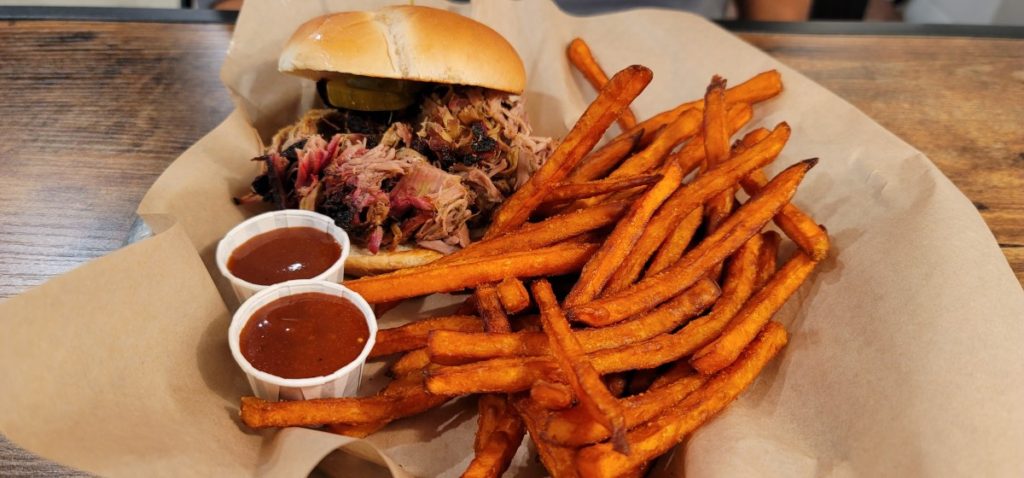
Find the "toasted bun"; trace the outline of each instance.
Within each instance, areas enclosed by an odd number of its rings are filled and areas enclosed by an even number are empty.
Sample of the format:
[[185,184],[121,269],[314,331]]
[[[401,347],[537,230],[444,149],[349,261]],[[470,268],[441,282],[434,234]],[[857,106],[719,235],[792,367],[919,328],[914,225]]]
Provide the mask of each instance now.
[[522,61],[512,46],[499,34],[485,25],[452,12],[420,6],[391,6],[372,12],[344,12],[322,16],[311,20],[300,26],[287,43],[279,59],[279,70],[317,80],[337,72],[381,78],[403,79],[437,83],[477,86],[518,94],[525,88],[525,71]]
[[346,275],[357,276],[376,275],[429,263],[443,256],[440,252],[413,246],[400,246],[394,251],[381,251],[375,255],[361,247],[353,247],[346,261],[344,271]]

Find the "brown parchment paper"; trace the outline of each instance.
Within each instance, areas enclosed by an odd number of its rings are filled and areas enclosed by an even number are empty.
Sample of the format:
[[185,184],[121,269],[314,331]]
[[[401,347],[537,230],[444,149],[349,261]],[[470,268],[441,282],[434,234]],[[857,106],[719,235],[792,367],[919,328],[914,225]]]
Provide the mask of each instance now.
[[[792,333],[790,345],[743,397],[654,469],[655,476],[1022,476],[1024,467],[1024,295],[985,224],[964,196],[922,155],[833,94],[710,23],[681,11],[643,10],[583,18],[568,17],[547,1],[416,2],[455,10],[491,25],[515,44],[529,71],[528,110],[538,133],[561,136],[594,95],[563,59],[564,47],[573,36],[583,36],[610,71],[638,62],[654,69],[655,79],[633,107],[642,118],[701,95],[711,74],[721,74],[735,84],[771,67],[782,71],[786,90],[780,97],[755,108],[753,127],[788,121],[794,134],[773,170],[809,156],[821,158],[794,200],[830,228],[836,253],[778,315]],[[222,77],[237,102],[238,110],[172,164],[141,203],[139,213],[158,235],[85,265],[0,305],[0,431],[16,443],[43,456],[94,473],[115,476],[305,476],[327,452],[341,446],[349,454],[326,459],[321,471],[334,476],[458,476],[472,457],[473,399],[459,399],[432,413],[397,422],[364,442],[299,428],[256,435],[237,422],[237,405],[248,386],[227,351],[226,332],[233,300],[213,267],[212,252],[220,235],[255,210],[238,210],[228,199],[244,190],[256,170],[247,160],[259,151],[260,141],[313,103],[313,84],[276,73],[276,57],[284,41],[301,21],[328,11],[373,8],[388,2],[346,1],[248,0],[241,12]],[[408,304],[380,319],[386,327],[447,306],[451,298],[437,296]],[[542,476],[528,443],[520,449],[507,476]],[[369,394],[383,383],[379,362],[368,368],[364,389]]]

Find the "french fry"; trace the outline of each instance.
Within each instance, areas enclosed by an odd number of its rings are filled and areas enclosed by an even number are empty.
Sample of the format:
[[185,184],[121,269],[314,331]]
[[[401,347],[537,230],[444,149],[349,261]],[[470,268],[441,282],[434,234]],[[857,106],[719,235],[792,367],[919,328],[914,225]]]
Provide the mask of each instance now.
[[628,158],[616,169],[609,176],[613,178],[632,176],[650,171],[658,167],[669,152],[676,146],[688,138],[692,137],[699,132],[701,123],[701,116],[699,112],[694,110],[689,110],[682,113],[678,117],[655,134],[651,143],[639,152]]
[[[624,411],[626,429],[636,428],[664,413],[706,382],[709,377],[691,372],[688,376],[681,377],[657,389],[620,399],[621,406]],[[579,447],[599,442],[609,438],[610,434],[609,430],[598,423],[588,419],[577,406],[576,408],[553,412],[544,425],[543,438],[553,443],[565,446]]]
[[440,265],[466,261],[513,252],[531,251],[543,247],[549,246],[603,227],[613,223],[625,213],[629,206],[627,202],[612,202],[585,209],[560,214],[539,222],[525,224],[511,233],[489,240],[476,242],[463,249],[431,263],[429,267],[418,267],[400,270],[399,273],[413,273],[434,268]]
[[241,403],[241,419],[249,427],[255,429],[272,427],[311,426],[342,423],[347,424],[369,424],[384,421],[389,421],[419,413],[442,404],[451,398],[433,395],[426,391],[423,385],[423,377],[417,373],[394,381],[379,394],[367,397],[351,397],[293,401],[270,402],[254,397],[243,397]]
[[388,371],[392,376],[399,377],[420,371],[431,364],[430,356],[425,348],[421,348],[410,351],[401,356],[399,359],[392,364]]
[[774,231],[767,231],[762,234],[762,245],[758,260],[758,275],[755,282],[755,290],[761,289],[770,279],[775,274],[777,267],[777,258],[779,251],[781,238],[779,234]]
[[[597,350],[588,354],[588,358],[599,373],[605,374],[629,370],[654,368],[689,355],[715,339],[752,294],[760,248],[760,236],[754,236],[743,245],[729,266],[722,296],[708,315],[694,320],[675,333],[658,335],[646,341],[615,348]],[[426,386],[435,393],[456,395],[484,391],[498,391],[513,392],[527,389],[537,380],[565,382],[556,365],[547,357],[512,357],[493,359],[464,365],[439,367],[431,371]]]
[[647,85],[653,76],[651,70],[638,65],[632,65],[615,74],[600,91],[596,99],[586,110],[573,128],[562,140],[540,169],[536,172],[494,212],[490,226],[485,234],[485,239],[497,237],[518,227],[527,221],[530,215],[541,203],[553,185],[561,183],[569,173],[594,146],[609,126]]
[[790,133],[789,126],[782,122],[773,132],[771,136],[754,146],[680,188],[666,201],[647,225],[628,258],[618,267],[605,290],[604,296],[609,296],[621,292],[633,284],[640,275],[643,267],[664,242],[669,234],[673,233],[688,214],[717,194],[730,188],[742,178],[758,168],[774,160],[787,141]]
[[694,354],[690,361],[691,365],[700,372],[707,374],[714,373],[726,367],[735,360],[761,329],[810,275],[817,263],[803,252],[798,250],[764,287],[751,298],[736,315],[717,339]]
[[524,437],[525,431],[522,419],[512,407],[506,395],[486,394],[479,397],[478,404],[479,413],[478,426],[474,447],[474,458],[461,476],[467,478],[498,478],[505,472]]
[[[687,174],[695,168],[704,164],[705,160],[704,141],[704,136],[702,132],[696,135],[681,148],[670,156],[668,160],[678,162],[682,165]],[[752,108],[747,103],[737,103],[730,106],[728,110],[728,115],[730,127],[730,131],[733,135],[737,132],[751,120],[753,113]]]
[[[570,62],[596,90],[601,90],[608,81],[607,75],[594,57],[588,45],[581,38],[575,38],[570,43],[567,49],[567,56]],[[625,131],[636,125],[636,118],[631,109],[627,107],[622,112],[617,121],[621,129]]]
[[413,273],[387,274],[345,282],[347,287],[362,296],[368,302],[373,303],[414,297],[441,292],[451,292],[511,277],[519,278],[558,275],[578,271],[596,250],[598,246],[587,244],[561,244],[534,250],[475,260],[420,269]]
[[632,176],[621,176],[600,180],[576,183],[564,183],[554,188],[545,200],[544,205],[559,203],[572,200],[602,196],[612,193],[636,188],[640,186],[648,186],[657,182],[662,177],[657,174],[640,174]]
[[533,283],[532,290],[540,312],[544,331],[548,335],[551,354],[566,377],[581,407],[586,410],[598,422],[610,431],[616,452],[629,454],[629,449],[623,440],[626,429],[622,408],[618,401],[610,393],[598,373],[586,359],[585,352],[573,334],[550,285],[546,280],[541,279]]
[[478,332],[483,330],[483,324],[479,317],[467,315],[452,315],[428,318],[397,327],[386,329],[380,329],[377,333],[374,346],[370,353],[369,359],[401,352],[405,352],[425,346],[430,330],[455,330],[467,332]]
[[556,383],[540,380],[533,384],[530,390],[530,398],[540,406],[549,410],[559,410],[571,407],[574,401],[574,397],[571,389],[565,385],[560,383]]
[[734,364],[714,377],[666,413],[627,434],[633,452],[629,455],[614,453],[612,445],[607,443],[597,444],[581,449],[575,459],[580,475],[584,477],[614,477],[630,472],[669,450],[700,426],[716,415],[741,394],[759,374],[768,362],[775,357],[788,340],[786,332],[782,326],[776,323],[770,323]]
[[563,447],[552,444],[540,439],[542,426],[547,416],[548,412],[524,395],[517,395],[512,400],[512,404],[521,416],[528,431],[535,444],[537,451],[542,463],[552,478],[578,478],[574,460],[576,449],[567,447]]
[[678,163],[669,163],[663,170],[662,179],[639,198],[615,227],[598,251],[584,265],[579,279],[565,300],[566,305],[570,306],[587,303],[599,294],[617,267],[628,254],[642,233],[646,224],[661,204],[678,188],[682,178],[682,172]]
[[602,326],[617,322],[632,315],[644,312],[693,284],[698,278],[727,257],[761,229],[792,197],[807,171],[817,163],[816,158],[799,162],[783,171],[747,203],[741,207],[713,233],[671,267],[632,286],[612,296],[603,298],[587,304],[570,308],[568,312],[573,319],[595,326]]
[[631,153],[635,151],[644,134],[643,128],[627,134],[622,134],[597,149],[585,157],[570,173],[563,183],[575,183],[591,181],[605,176],[613,170]]
[[[711,83],[706,92],[704,104],[703,131],[705,155],[705,171],[726,161],[730,153],[730,140],[731,132],[726,117],[725,80],[716,75],[712,79]],[[705,207],[706,221],[706,230],[711,234],[718,226],[733,211],[735,187],[730,187],[709,199]]]
[[692,240],[703,219],[703,206],[699,206],[684,217],[684,218],[661,244],[644,273],[645,277],[659,273],[673,264],[680,259]]
[[679,360],[674,363],[663,373],[656,378],[651,384],[648,390],[657,390],[680,379],[693,375],[695,372],[686,360]]
[[483,328],[486,332],[511,333],[511,326],[500,301],[496,286],[489,284],[483,284],[477,288],[474,294],[479,312],[483,320]]
[[[691,288],[647,314],[606,327],[581,329],[573,332],[584,350],[589,352],[636,343],[670,331],[686,321],[696,316],[719,298],[720,290],[713,281],[701,279]],[[506,334],[465,333],[439,330],[428,338],[427,348],[433,362],[441,364],[457,364],[499,357],[548,355],[547,337],[543,333],[525,332]]]
[[516,314],[526,309],[530,304],[530,298],[525,286],[521,280],[514,278],[506,278],[497,284],[498,297],[506,313],[511,314]]

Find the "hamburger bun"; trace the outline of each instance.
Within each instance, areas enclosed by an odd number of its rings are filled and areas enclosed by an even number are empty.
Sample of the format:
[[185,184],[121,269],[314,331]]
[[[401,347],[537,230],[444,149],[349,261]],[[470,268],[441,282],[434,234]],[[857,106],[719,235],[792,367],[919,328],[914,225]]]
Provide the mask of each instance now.
[[489,27],[466,17],[440,9],[418,6],[391,6],[372,12],[343,12],[317,17],[300,26],[287,43],[279,58],[279,71],[318,80],[339,73],[385,78],[483,87],[518,94],[524,90],[526,77],[522,60],[506,39]]
[[345,274],[357,277],[387,273],[401,269],[423,265],[443,257],[442,253],[436,251],[414,246],[407,246],[403,245],[392,251],[381,251],[377,254],[373,254],[365,248],[353,246],[345,264]]

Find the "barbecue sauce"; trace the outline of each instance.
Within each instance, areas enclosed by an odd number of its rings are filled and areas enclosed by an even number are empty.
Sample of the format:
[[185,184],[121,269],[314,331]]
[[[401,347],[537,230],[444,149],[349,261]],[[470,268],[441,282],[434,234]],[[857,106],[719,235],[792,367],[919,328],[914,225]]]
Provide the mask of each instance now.
[[240,346],[242,354],[255,368],[279,377],[291,379],[316,377],[329,375],[356,359],[362,351],[369,337],[369,331],[364,314],[350,301],[342,297],[314,292],[282,297],[258,309],[243,328],[240,337]]
[[228,260],[227,267],[238,278],[257,285],[270,285],[296,279],[310,279],[324,272],[337,261],[341,254],[341,247],[331,234],[310,227],[289,227],[272,230],[253,237],[234,250]]

